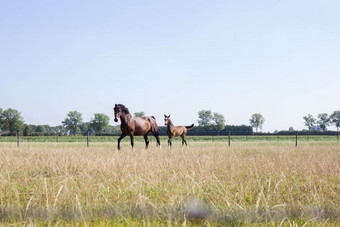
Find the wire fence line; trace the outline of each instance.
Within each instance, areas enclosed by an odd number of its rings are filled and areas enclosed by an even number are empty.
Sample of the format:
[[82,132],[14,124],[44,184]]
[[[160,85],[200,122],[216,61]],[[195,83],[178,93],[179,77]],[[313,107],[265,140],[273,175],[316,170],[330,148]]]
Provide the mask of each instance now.
[[[281,135],[233,135],[230,132],[226,135],[211,135],[197,136],[190,135],[185,138],[189,141],[214,142],[225,142],[226,146],[230,146],[234,142],[268,141],[269,142],[291,141],[296,146],[298,146],[298,142],[319,141],[339,141],[339,135],[300,135],[297,133],[294,135],[289,134]],[[21,143],[42,142],[67,143],[78,142],[82,143],[83,141],[89,147],[91,143],[109,142],[116,143],[119,137],[118,135],[110,136],[100,136],[90,135],[89,132],[87,136],[23,136],[19,134],[15,136],[0,136],[0,142],[16,142],[19,147]],[[135,142],[144,142],[144,138],[139,136],[134,137]],[[161,142],[167,143],[168,137],[166,136],[160,136]],[[154,142],[156,141],[151,134],[149,137],[150,142]],[[181,140],[180,136],[173,139],[176,141],[180,141]],[[123,141],[130,141],[130,137],[126,137]]]

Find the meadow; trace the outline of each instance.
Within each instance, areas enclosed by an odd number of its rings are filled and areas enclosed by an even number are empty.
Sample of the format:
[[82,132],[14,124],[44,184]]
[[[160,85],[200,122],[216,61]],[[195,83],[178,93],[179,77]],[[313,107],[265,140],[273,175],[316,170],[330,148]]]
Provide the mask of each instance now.
[[136,149],[132,152],[128,139],[123,139],[121,151],[116,149],[117,142],[92,142],[90,147],[86,147],[86,142],[33,142],[21,143],[19,148],[14,142],[0,142],[0,223],[6,225],[12,224],[27,225],[33,224],[42,225],[120,225],[127,226],[136,225],[157,226],[161,225],[182,226],[208,225],[213,226],[241,224],[245,225],[294,226],[315,225],[340,226],[340,142],[335,140],[325,141],[302,141],[297,148],[292,141],[249,141],[235,140],[229,148],[226,141],[202,141],[188,138],[189,148],[182,148],[180,142],[176,139],[171,150],[166,147],[166,141],[163,137],[162,149],[156,148],[155,141],[151,142],[148,150],[144,150],[144,144],[140,139],[135,142]]

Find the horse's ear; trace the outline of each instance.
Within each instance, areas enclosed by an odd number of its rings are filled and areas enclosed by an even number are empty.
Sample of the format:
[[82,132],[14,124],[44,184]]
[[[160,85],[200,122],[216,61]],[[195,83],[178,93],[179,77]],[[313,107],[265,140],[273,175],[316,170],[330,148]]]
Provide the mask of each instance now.
[[167,117],[170,118],[170,115]]
[[167,117],[164,113],[164,117],[167,118]]
[[115,104],[115,107],[117,107],[117,104]]

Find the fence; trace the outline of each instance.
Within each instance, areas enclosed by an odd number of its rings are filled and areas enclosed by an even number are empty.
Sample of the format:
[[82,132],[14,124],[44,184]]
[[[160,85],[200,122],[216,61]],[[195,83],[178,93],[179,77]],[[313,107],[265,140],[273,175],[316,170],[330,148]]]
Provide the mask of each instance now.
[[[197,136],[187,136],[187,140],[191,141],[214,142],[226,142],[226,145],[231,146],[232,142],[263,141],[290,141],[297,146],[299,141],[339,141],[339,135],[300,135],[297,131],[294,136],[290,134],[288,135],[265,135],[267,134],[259,135],[232,135],[230,131],[225,135],[219,135]],[[97,142],[117,142],[118,136],[91,136],[88,132],[87,136],[21,136],[18,132],[17,136],[0,136],[0,142],[16,142],[18,147],[19,147],[21,143],[32,142],[86,142],[86,146],[89,147],[90,143]],[[144,137],[135,137],[135,142],[144,141]],[[167,136],[161,136],[161,141],[165,142],[168,140]],[[151,142],[154,138],[151,134],[149,139]],[[178,137],[173,140],[181,140]],[[130,140],[127,136],[125,140]]]

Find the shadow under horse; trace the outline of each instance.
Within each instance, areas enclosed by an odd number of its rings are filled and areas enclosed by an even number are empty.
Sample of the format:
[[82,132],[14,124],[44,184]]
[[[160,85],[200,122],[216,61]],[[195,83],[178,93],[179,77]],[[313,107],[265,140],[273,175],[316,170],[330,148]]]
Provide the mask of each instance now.
[[149,144],[148,136],[147,134],[151,131],[155,137],[157,141],[157,146],[161,147],[160,146],[160,142],[157,124],[155,118],[152,116],[138,117],[132,116],[129,112],[128,108],[121,104],[115,104],[114,111],[115,117],[113,121],[118,122],[119,117],[121,121],[121,126],[120,126],[122,133],[118,140],[118,150],[120,150],[120,141],[129,134],[131,142],[132,149],[134,149],[134,136],[144,136],[145,143],[147,149]]
[[174,125],[170,119],[170,115],[164,115],[165,119],[164,118],[165,124],[166,127],[167,125],[167,133],[169,138],[168,143],[168,147],[171,147],[172,145],[172,139],[175,137],[180,136],[182,139],[182,147],[184,144],[185,143],[187,147],[187,142],[185,138],[185,137],[187,133],[187,130],[195,126],[193,124],[189,126],[174,126]]

